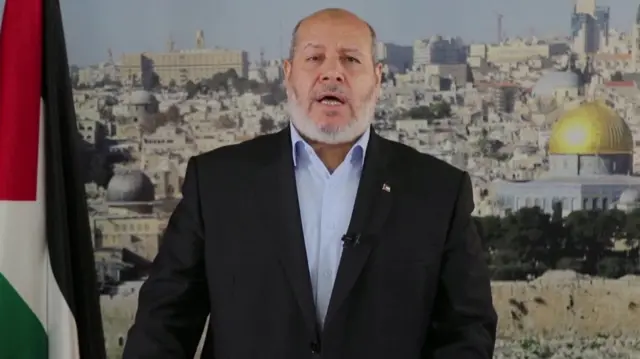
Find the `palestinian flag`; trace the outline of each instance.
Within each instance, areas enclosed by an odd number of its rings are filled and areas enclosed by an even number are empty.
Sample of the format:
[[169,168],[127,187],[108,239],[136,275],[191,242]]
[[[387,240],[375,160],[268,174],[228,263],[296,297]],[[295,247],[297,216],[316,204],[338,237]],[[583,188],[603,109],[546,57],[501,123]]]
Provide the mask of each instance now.
[[59,4],[57,0],[6,0],[0,33],[0,359],[104,359],[105,355],[90,231],[84,192],[76,164],[77,133]]

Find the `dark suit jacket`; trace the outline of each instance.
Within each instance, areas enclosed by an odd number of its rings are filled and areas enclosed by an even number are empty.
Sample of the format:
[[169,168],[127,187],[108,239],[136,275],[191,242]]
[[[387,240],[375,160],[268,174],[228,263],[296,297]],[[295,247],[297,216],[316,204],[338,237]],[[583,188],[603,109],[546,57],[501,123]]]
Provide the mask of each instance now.
[[124,359],[192,359],[209,313],[210,321],[202,357],[214,359],[295,359],[314,358],[343,359],[490,359],[493,352],[497,319],[492,303],[488,270],[479,238],[470,215],[474,206],[469,175],[444,162],[372,133],[348,233],[362,233],[361,243],[344,248],[323,331],[317,328],[296,192],[289,128],[283,131],[193,157],[189,162],[183,188],[183,198],[171,217],[149,277],[140,292],[138,311],[124,350]]

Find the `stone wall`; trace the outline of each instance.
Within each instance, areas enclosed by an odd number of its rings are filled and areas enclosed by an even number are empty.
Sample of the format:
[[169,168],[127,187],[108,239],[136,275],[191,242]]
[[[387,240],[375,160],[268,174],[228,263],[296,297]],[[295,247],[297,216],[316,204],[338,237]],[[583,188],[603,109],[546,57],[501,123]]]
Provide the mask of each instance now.
[[499,338],[519,338],[533,336],[540,336],[549,338],[568,337],[591,337],[602,335],[640,337],[640,280],[636,277],[627,277],[616,280],[582,277],[571,271],[550,271],[541,277],[527,282],[493,282],[492,289],[495,306],[499,316]]
[[[492,282],[492,289],[495,306],[499,316],[499,337],[510,342],[543,337],[549,338],[604,337],[615,336],[636,338],[640,336],[640,277],[627,277],[616,280],[610,280],[580,276],[570,271],[551,271],[534,280],[518,282]],[[137,295],[142,282],[130,282],[120,287],[118,294],[112,297],[102,296],[101,301],[106,342],[110,358],[120,358],[123,344],[128,328],[133,320],[137,304]]]

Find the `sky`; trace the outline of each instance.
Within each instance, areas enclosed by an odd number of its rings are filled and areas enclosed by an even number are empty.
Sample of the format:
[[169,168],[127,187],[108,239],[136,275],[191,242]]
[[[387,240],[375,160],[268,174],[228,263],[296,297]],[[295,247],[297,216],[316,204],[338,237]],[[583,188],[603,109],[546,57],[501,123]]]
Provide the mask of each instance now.
[[[82,66],[105,61],[110,47],[116,59],[124,52],[165,51],[167,40],[172,37],[178,49],[195,47],[195,34],[198,29],[204,30],[206,46],[249,50],[251,60],[257,60],[263,48],[266,58],[279,58],[288,51],[291,30],[301,18],[321,8],[338,7],[352,11],[372,24],[382,41],[410,45],[416,39],[438,34],[445,36],[461,36],[466,42],[481,41],[495,41],[497,37],[497,13],[503,14],[503,30],[508,37],[533,35],[568,35],[573,0],[563,0],[346,0],[309,1],[305,0],[60,0],[70,62]],[[611,6],[611,23],[614,28],[630,32],[640,0],[598,0],[598,5]],[[22,0],[0,0],[0,6],[4,7],[4,2]]]

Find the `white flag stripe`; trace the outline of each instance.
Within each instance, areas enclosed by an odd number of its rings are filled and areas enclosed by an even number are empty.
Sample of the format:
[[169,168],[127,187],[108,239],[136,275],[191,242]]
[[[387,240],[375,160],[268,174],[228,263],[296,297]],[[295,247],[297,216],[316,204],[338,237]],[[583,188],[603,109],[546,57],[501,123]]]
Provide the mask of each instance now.
[[49,340],[49,359],[80,359],[78,341],[78,334],[76,322],[70,309],[53,275],[48,257],[46,261],[48,270],[47,281],[48,284],[47,289],[48,294],[47,323],[46,328]]
[[[50,263],[50,259],[45,232],[42,240],[45,246],[46,256],[45,258],[47,290],[47,314],[46,329],[49,340],[49,359],[80,359],[78,343],[78,335],[76,323],[70,308],[55,279]],[[39,137],[39,151],[37,195],[37,203],[41,205],[40,213],[43,213],[43,218],[46,218],[45,205],[45,185],[46,175],[45,171],[44,134],[45,129],[44,118],[44,103],[41,98],[40,126]],[[43,224],[43,228],[46,228],[46,224]]]
[[41,99],[41,110],[39,138],[37,196],[35,202],[0,201],[0,271],[37,317],[47,332],[49,347],[49,359],[80,359],[79,355],[77,326],[72,313],[53,275],[46,239],[44,141],[44,105]]
[[27,304],[40,321],[46,328],[46,293],[47,287],[46,282],[48,267],[48,253],[44,239],[44,217],[42,211],[43,205],[32,202],[14,202],[0,201],[0,271]]
[[[37,196],[35,202],[29,201],[20,202],[16,201],[0,201],[0,271],[36,315],[46,329],[47,294],[47,272],[51,272],[45,234],[44,169],[43,131],[39,130],[39,136]],[[44,108],[42,98],[40,104],[40,129],[43,125]],[[12,154],[18,156],[21,154]]]

